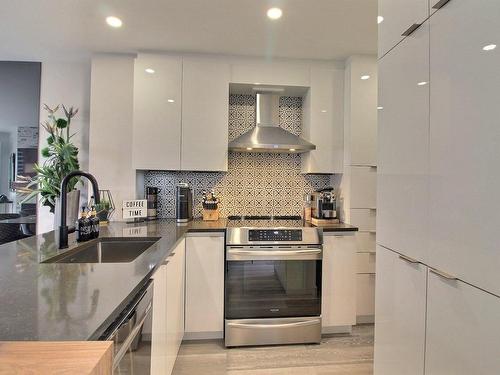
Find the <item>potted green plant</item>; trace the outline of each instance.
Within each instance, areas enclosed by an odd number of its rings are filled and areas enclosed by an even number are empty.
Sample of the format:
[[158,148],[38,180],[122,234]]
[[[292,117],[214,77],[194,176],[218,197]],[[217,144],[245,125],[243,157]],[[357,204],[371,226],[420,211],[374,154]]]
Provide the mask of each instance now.
[[[63,104],[64,117],[57,117],[60,105],[52,109],[44,104],[44,108],[48,113],[48,119],[40,125],[48,132],[47,145],[41,150],[41,154],[44,159],[43,163],[36,164],[34,168],[37,174],[28,185],[28,188],[32,189],[30,193],[23,201],[27,201],[39,193],[42,205],[50,208],[50,212],[55,213],[55,225],[59,222],[60,216],[59,207],[60,187],[62,179],[71,172],[80,169],[78,158],[79,149],[71,142],[75,134],[71,132],[71,121],[79,111],[71,106],[68,110]],[[70,226],[77,220],[79,208],[79,191],[75,189],[79,181],[79,178],[74,178],[69,182],[68,189],[68,210],[67,221]]]

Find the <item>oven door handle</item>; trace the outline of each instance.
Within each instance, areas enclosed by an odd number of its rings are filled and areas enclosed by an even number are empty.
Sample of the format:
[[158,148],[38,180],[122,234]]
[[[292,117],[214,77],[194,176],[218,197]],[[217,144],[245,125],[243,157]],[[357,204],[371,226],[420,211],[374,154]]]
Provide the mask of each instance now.
[[230,327],[248,329],[266,329],[285,328],[300,327],[320,324],[321,322],[319,319],[303,321],[287,323],[269,324],[262,324],[240,323],[228,323],[229,328]]
[[227,249],[227,256],[228,260],[240,260],[263,259],[267,258],[274,259],[317,259],[321,259],[322,251],[321,249],[313,249],[291,250],[249,250],[231,249]]

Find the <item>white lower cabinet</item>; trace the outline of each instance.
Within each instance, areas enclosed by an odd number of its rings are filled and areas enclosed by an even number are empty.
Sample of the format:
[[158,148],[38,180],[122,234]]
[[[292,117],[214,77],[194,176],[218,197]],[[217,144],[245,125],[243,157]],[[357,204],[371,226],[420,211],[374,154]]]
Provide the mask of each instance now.
[[152,332],[143,332],[143,334],[151,334],[151,374],[155,375],[166,374],[167,364],[167,278],[167,267],[165,263],[158,268],[152,277],[154,281],[153,288],[153,303],[152,326]]
[[487,375],[500,374],[500,298],[457,280],[448,280],[429,271],[427,313],[427,333],[425,371],[425,375]]
[[184,334],[184,272],[185,240],[183,239],[172,252],[166,260],[164,264],[160,266],[153,276],[154,283],[153,306],[151,341],[151,374],[156,375],[167,375],[172,373],[175,362]]
[[323,333],[329,333],[339,331],[334,327],[340,327],[349,330],[351,326],[356,324],[356,242],[354,232],[342,234],[324,234],[324,244],[322,274],[322,329]]
[[167,290],[166,325],[167,329],[166,362],[166,369],[165,374],[171,374],[184,334],[184,297],[185,259],[185,240],[183,239],[176,247],[167,259]]
[[186,318],[185,326],[187,339],[205,339],[222,338],[224,329],[224,233],[216,233],[210,236],[189,236],[186,240]]
[[[420,263],[412,263],[412,260],[402,257],[397,253],[382,247],[377,246],[376,283],[375,336],[375,350],[374,375],[422,375],[424,368],[425,335],[426,313],[426,293],[427,267]],[[443,343],[450,344],[449,336],[443,336]]]

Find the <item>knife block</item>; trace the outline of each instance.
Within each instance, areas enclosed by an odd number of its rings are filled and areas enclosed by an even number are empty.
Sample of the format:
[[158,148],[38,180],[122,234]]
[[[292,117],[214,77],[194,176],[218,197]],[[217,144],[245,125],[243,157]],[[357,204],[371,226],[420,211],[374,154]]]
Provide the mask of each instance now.
[[203,209],[202,211],[203,217],[203,221],[215,221],[219,220],[219,210],[218,208],[213,210]]

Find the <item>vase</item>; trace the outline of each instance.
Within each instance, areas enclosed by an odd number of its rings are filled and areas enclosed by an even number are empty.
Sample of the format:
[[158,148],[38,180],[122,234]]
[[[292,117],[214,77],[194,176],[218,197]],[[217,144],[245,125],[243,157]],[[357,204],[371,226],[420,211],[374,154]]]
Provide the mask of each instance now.
[[[71,231],[76,228],[76,223],[78,219],[79,210],[80,206],[80,190],[74,190],[67,193],[67,203],[66,222],[68,227]],[[61,208],[60,199],[56,197],[55,208],[54,225],[54,229],[58,229],[61,224]]]

